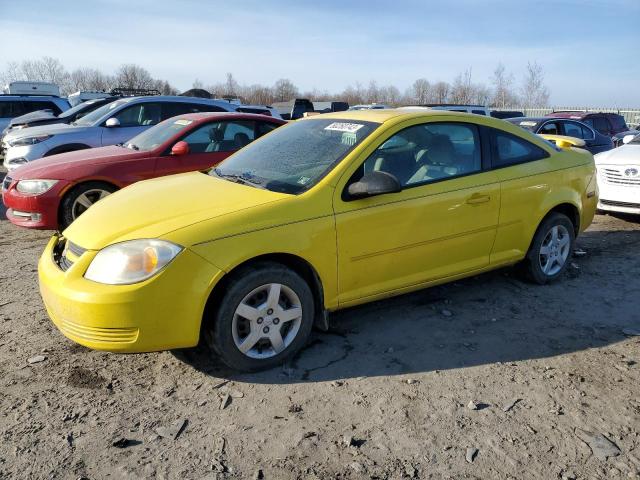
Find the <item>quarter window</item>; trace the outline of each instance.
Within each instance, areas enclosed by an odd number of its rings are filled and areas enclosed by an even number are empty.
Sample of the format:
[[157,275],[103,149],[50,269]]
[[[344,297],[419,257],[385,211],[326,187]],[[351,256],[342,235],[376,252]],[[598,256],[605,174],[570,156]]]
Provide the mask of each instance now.
[[371,171],[383,171],[394,175],[403,187],[422,184],[481,171],[481,152],[479,132],[475,125],[460,123],[428,123],[407,128],[389,138],[366,160],[354,180]]
[[609,133],[609,125],[606,119],[602,117],[595,117],[591,120],[593,120],[593,127],[599,132],[603,134],[608,135]]
[[493,148],[492,165],[494,168],[501,167],[539,160],[548,157],[548,153],[541,148],[519,137],[497,130],[493,130]]
[[587,127],[575,122],[566,122],[563,124],[564,128],[564,135],[587,140],[592,140],[594,136],[593,134]]

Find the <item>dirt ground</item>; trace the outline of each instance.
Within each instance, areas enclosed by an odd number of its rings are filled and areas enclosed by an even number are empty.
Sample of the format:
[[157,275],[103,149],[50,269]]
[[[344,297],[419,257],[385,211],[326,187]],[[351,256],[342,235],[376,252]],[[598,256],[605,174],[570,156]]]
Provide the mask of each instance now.
[[587,255],[573,258],[570,270],[559,283],[542,287],[522,282],[512,270],[503,270],[334,314],[330,333],[315,333],[311,345],[288,366],[259,374],[237,374],[222,367],[205,349],[133,355],[118,355],[91,351],[67,341],[49,322],[37,290],[36,262],[50,233],[13,228],[0,210],[0,478],[24,479],[183,478],[348,479],[425,478],[436,479],[611,479],[640,477],[640,337],[631,334],[640,330],[640,218],[600,216],[577,244]]

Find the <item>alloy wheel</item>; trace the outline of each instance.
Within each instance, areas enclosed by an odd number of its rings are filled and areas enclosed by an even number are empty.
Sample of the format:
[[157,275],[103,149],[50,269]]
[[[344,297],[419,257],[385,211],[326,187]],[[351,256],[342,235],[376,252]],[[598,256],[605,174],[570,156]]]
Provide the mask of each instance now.
[[543,273],[548,276],[552,276],[558,273],[566,263],[571,245],[571,238],[569,232],[565,226],[557,224],[550,229],[542,242],[539,253],[539,262]]

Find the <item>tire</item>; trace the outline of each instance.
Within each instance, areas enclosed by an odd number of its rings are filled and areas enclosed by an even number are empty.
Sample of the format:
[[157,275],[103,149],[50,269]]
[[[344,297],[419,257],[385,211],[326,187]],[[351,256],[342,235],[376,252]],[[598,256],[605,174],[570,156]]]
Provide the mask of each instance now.
[[[570,261],[575,242],[575,227],[568,217],[561,213],[553,212],[544,219],[537,230],[523,264],[525,276],[531,281],[541,285],[554,281],[565,271]],[[554,238],[554,229],[557,234]]]
[[92,181],[79,184],[66,193],[60,204],[59,221],[61,231],[67,227],[92,204],[117,190],[117,187],[103,182],[98,182]]
[[[306,282],[295,272],[281,264],[269,262],[263,262],[238,271],[229,282],[218,303],[213,306],[211,316],[205,326],[209,344],[225,364],[236,370],[251,372],[269,369],[282,363],[293,356],[306,345],[312,329],[314,316],[314,301],[312,291]],[[240,309],[247,313],[247,318],[237,313]],[[279,337],[283,340],[273,343],[271,339]],[[296,317],[284,321],[284,317]],[[246,352],[240,351],[243,344]],[[283,320],[279,320],[278,315],[283,316]],[[277,294],[277,303],[273,300]]]

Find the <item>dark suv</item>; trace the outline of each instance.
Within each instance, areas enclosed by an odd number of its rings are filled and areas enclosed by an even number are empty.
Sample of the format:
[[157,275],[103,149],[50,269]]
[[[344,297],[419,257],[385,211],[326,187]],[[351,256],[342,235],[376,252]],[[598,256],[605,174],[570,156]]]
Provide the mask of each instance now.
[[625,121],[624,117],[618,114],[613,113],[576,111],[558,111],[546,115],[547,117],[566,118],[580,121],[590,126],[600,133],[609,137],[613,137],[620,133],[630,130]]

